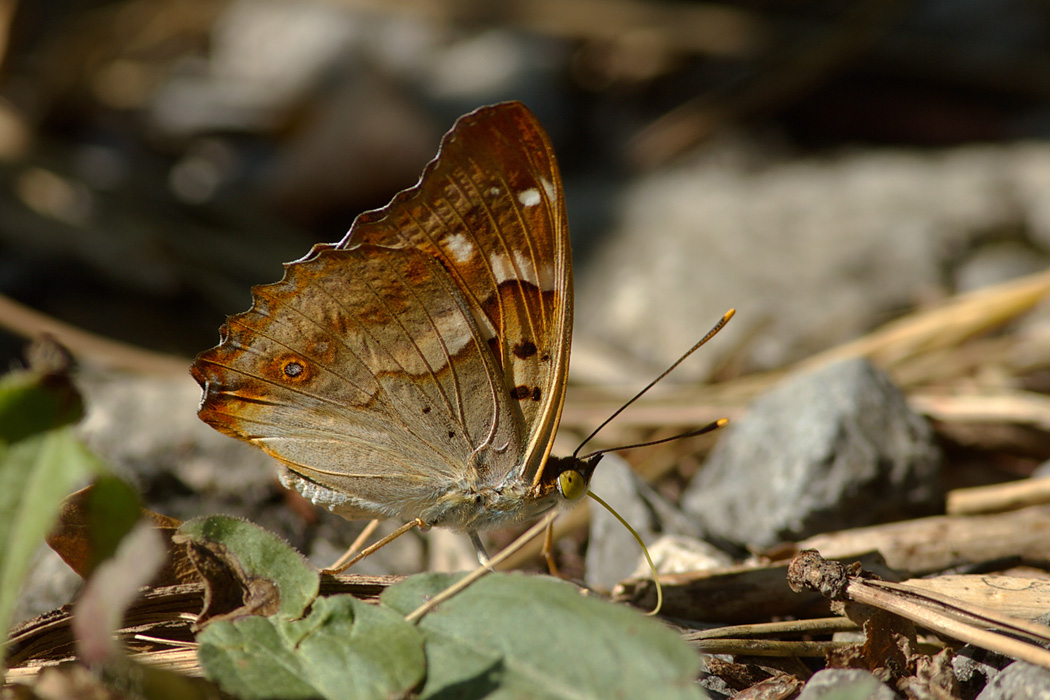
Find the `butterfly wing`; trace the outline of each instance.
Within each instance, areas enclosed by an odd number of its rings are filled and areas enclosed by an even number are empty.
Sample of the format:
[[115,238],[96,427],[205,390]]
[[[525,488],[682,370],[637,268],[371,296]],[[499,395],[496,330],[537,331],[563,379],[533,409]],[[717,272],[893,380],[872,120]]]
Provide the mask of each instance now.
[[398,195],[386,208],[361,215],[340,244],[316,246],[306,258],[288,265],[282,282],[253,288],[253,309],[228,319],[220,345],[199,355],[191,371],[205,389],[199,416],[217,429],[258,445],[289,467],[299,490],[313,494],[345,517],[402,516],[439,524],[464,493],[512,479],[539,479],[561,413],[571,325],[571,271],[561,183],[548,140],[530,112],[515,102],[476,111],[457,122],[417,186]]
[[282,282],[253,288],[253,309],[227,319],[221,344],[199,356],[191,371],[204,388],[200,417],[222,431],[258,445],[309,483],[296,486],[315,495],[327,493],[328,505],[346,517],[402,516],[406,520],[426,514],[430,521],[440,525],[442,494],[475,490],[507,467],[501,463],[513,457],[500,450],[523,440],[523,430],[503,389],[502,378],[466,301],[440,263],[422,251],[365,245],[349,250],[318,250],[310,257],[288,265]]
[[395,247],[414,247],[435,256],[451,271],[473,308],[481,311],[477,322],[490,346],[527,429],[517,476],[537,484],[551,448],[563,406],[571,336],[573,301],[570,245],[562,185],[551,142],[534,116],[522,103],[510,102],[482,108],[461,118],[443,140],[437,158],[426,168],[418,185],[397,195],[387,208],[361,214],[338,247],[349,248],[366,243]]

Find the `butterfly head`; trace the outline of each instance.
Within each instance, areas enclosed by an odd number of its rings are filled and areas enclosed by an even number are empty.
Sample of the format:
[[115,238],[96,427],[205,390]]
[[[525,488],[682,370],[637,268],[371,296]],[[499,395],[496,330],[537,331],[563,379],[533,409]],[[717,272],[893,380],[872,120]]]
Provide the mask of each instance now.
[[556,491],[564,501],[571,503],[580,500],[587,492],[589,483],[596,467],[602,456],[600,453],[582,459],[574,456],[560,457],[550,457],[546,464],[540,481],[536,488],[538,494],[547,495],[552,494]]

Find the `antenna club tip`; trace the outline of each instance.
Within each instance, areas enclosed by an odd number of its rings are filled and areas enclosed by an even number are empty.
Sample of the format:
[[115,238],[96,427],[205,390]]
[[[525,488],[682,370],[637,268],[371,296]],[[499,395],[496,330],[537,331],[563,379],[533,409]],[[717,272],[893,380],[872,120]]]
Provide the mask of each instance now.
[[731,308],[725,312],[724,317],[723,315],[724,322],[727,322],[736,315],[736,308]]
[[729,422],[729,418],[722,418],[715,421],[716,428],[721,428],[726,426]]

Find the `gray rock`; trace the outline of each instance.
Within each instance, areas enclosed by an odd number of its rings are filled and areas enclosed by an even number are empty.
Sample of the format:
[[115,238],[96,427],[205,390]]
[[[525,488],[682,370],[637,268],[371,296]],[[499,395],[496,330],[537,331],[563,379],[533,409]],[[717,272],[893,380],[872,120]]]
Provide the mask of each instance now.
[[1047,257],[1031,246],[1017,241],[1008,241],[987,244],[979,247],[971,252],[964,261],[960,262],[954,274],[955,289],[962,292],[978,289],[1007,281],[1022,276],[1040,272],[1047,267]]
[[274,479],[274,461],[258,449],[219,433],[202,422],[196,416],[201,394],[200,387],[190,378],[188,361],[185,374],[172,376],[154,376],[115,372],[85,372],[76,380],[86,399],[87,413],[77,430],[81,438],[123,476],[135,481],[147,491],[153,481],[175,474],[186,488],[200,494],[210,494],[222,498],[238,498],[248,501],[264,498]]
[[723,679],[716,675],[702,672],[699,678],[698,683],[704,691],[708,700],[727,700],[733,696],[738,692],[727,684]]
[[82,585],[82,580],[60,557],[45,544],[41,544],[34,555],[23,587],[12,613],[12,625],[28,620],[72,601]]
[[724,342],[715,342],[679,370],[677,376],[703,376],[733,353],[734,364],[749,368],[777,368],[854,337],[882,323],[906,307],[1027,269],[1027,265],[994,266],[970,261],[970,252],[994,230],[1031,249],[1031,261],[1045,260],[1050,240],[1050,204],[1046,195],[1050,174],[1050,145],[1035,142],[996,146],[970,146],[936,151],[864,149],[805,159],[782,158],[749,144],[731,143],[724,135],[679,164],[641,176],[615,195],[617,223],[577,268],[577,339],[598,339],[655,368],[669,365],[726,307],[740,310]]
[[952,659],[953,670],[959,683],[961,697],[965,700],[971,700],[976,697],[1001,670],[1012,663],[1012,659],[1001,654],[968,644],[959,649]]
[[976,700],[1050,700],[1050,669],[1038,666],[1025,662],[1018,661],[1011,664],[997,674],[978,696]]
[[[648,547],[661,533],[687,534],[697,536],[699,528],[638,477],[627,462],[614,454],[606,454],[591,480],[591,489],[621,515],[639,534]],[[613,515],[596,503],[591,503],[590,536],[586,556],[586,584],[608,590],[632,573],[641,554],[636,540]]]
[[864,700],[897,700],[899,696],[889,687],[884,684],[868,671],[857,669],[825,669],[814,674],[806,684],[801,693],[797,696],[797,700],[815,700],[833,695],[837,698],[864,698]]
[[940,480],[940,457],[927,422],[910,410],[904,398],[887,376],[864,359],[843,361],[790,379],[755,401],[748,415],[731,425],[683,496],[685,510],[698,518],[709,533],[729,540],[763,547],[820,533],[931,514],[943,509],[943,492]]
[[[1030,664],[1015,661],[1011,657],[970,644],[966,644],[958,650],[952,660],[953,670],[959,683],[962,699],[969,700],[978,697],[987,699],[983,692],[993,687],[992,681],[1000,676],[1003,670],[1017,666],[999,686],[1001,694],[993,697],[1011,698],[1015,696],[1010,692],[1005,691],[1023,687],[1019,684],[1031,675],[1023,669]],[[1034,621],[1041,624],[1050,624],[1050,612],[1037,617]],[[1016,697],[1043,697],[1018,694]],[[1043,683],[1050,687],[1044,678]]]
[[[661,574],[671,574],[704,571],[732,566],[738,561],[732,554],[704,540],[683,535],[666,534],[659,537],[647,546],[656,569]],[[627,577],[631,579],[650,577],[651,573],[645,558],[640,557],[634,570]]]

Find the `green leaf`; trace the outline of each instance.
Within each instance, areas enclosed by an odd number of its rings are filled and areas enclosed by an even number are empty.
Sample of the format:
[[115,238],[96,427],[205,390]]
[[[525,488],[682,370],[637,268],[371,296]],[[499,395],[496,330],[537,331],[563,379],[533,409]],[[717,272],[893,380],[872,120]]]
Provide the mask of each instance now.
[[[207,553],[211,565],[223,568],[219,580],[228,581],[231,575],[254,599],[246,603],[256,612],[274,613],[286,620],[298,619],[318,594],[320,583],[319,573],[305,561],[298,552],[276,535],[246,520],[220,515],[198,518],[182,524],[173,540],[178,543],[189,542]],[[206,570],[201,572],[212,586],[216,579]],[[198,556],[194,563],[202,562]]]
[[89,535],[96,563],[106,560],[113,556],[123,539],[142,518],[141,504],[136,491],[120,478],[113,476],[103,476],[96,480],[87,497],[87,505],[89,513]]
[[[562,698],[641,698],[694,699],[706,697],[695,682],[700,666],[699,657],[671,630],[635,610],[580,594],[574,586],[552,578],[515,574],[492,574],[474,583],[471,587],[424,616],[418,624],[426,639],[427,679],[420,697]],[[458,578],[437,573],[412,577],[385,590],[380,602],[405,615]]]
[[232,621],[218,621],[208,626],[198,637],[198,659],[208,678],[217,682],[227,693],[246,698],[327,698],[338,699],[403,697],[422,680],[425,666],[422,637],[414,627],[393,611],[365,603],[348,594],[316,599],[307,618],[290,622],[271,617],[248,616]]
[[81,398],[65,375],[54,375],[31,371],[13,371],[0,378],[0,441],[11,444],[33,435],[75,422],[82,416],[83,408]]
[[74,437],[69,426],[45,432],[40,432],[7,445],[0,442],[0,624],[3,630],[8,630],[11,613],[33,554],[51,527],[63,499],[77,483],[104,472],[104,465]]

